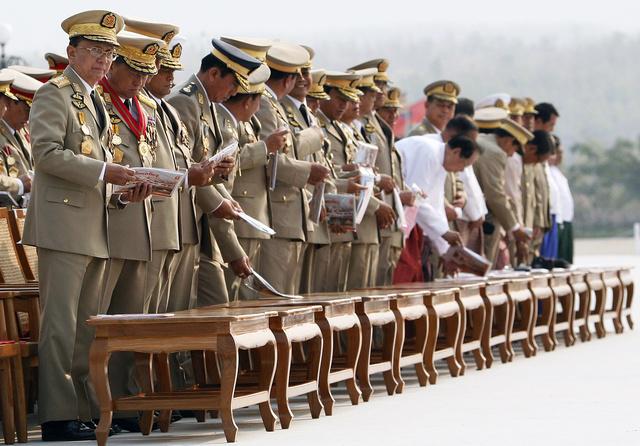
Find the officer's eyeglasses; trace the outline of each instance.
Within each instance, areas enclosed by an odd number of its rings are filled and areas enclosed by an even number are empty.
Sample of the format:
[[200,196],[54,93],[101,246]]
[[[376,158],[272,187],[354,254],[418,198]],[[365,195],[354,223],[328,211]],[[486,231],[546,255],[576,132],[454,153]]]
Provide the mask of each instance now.
[[109,60],[115,60],[117,57],[117,52],[113,49],[104,50],[103,48],[97,47],[77,47],[80,49],[88,51],[91,56],[96,59],[103,57],[103,56]]

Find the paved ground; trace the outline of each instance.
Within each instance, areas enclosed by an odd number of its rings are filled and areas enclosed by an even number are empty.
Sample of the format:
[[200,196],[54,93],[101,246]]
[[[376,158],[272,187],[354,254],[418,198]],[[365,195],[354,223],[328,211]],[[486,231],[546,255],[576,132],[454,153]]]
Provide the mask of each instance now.
[[[294,402],[295,419],[288,431],[264,432],[257,410],[245,409],[236,411],[239,430],[237,441],[242,445],[300,445],[417,444],[465,446],[512,446],[578,444],[583,446],[640,445],[640,330],[627,330],[621,335],[612,334],[609,326],[607,338],[566,348],[561,345],[554,352],[545,353],[542,349],[535,358],[526,359],[520,354],[508,366],[496,362],[491,370],[478,371],[468,368],[465,377],[452,379],[443,368],[438,385],[422,388],[410,377],[404,394],[391,397],[386,396],[382,383],[377,380],[376,392],[369,403],[351,406],[343,390],[337,389],[338,404],[332,416],[311,420],[301,399]],[[215,419],[203,424],[183,420],[173,425],[169,434],[152,433],[150,437],[132,434],[113,436],[109,441],[109,445],[204,445],[225,443],[219,422]],[[576,264],[585,265],[629,264],[640,267],[640,256],[620,255],[633,252],[630,241],[578,243]],[[640,322],[640,309],[635,305],[635,320]],[[636,283],[640,283],[640,271],[635,270]],[[34,428],[33,439],[38,440],[40,435]]]

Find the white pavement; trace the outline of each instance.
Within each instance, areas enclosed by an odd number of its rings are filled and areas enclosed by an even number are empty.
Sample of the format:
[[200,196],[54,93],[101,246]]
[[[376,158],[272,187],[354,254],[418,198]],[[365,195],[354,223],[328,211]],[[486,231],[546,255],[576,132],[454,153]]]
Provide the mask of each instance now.
[[[466,446],[526,446],[531,445],[640,446],[640,328],[630,331],[625,324],[625,333],[617,336],[608,325],[608,337],[583,344],[578,340],[575,346],[566,349],[562,342],[554,352],[546,353],[542,348],[535,358],[526,359],[520,352],[512,363],[504,365],[497,361],[490,370],[477,371],[468,366],[465,376],[455,379],[448,376],[444,367],[437,385],[421,389],[408,373],[404,394],[388,398],[381,380],[376,381],[375,392],[370,402],[351,407],[343,387],[336,390],[338,403],[333,416],[311,420],[304,399],[295,399],[294,406],[295,417],[289,430],[264,431],[258,412],[253,408],[236,411],[239,428],[237,443],[241,445],[376,445],[380,444],[397,445],[412,444]],[[173,424],[169,434],[154,432],[147,438],[137,434],[118,435],[109,439],[108,445],[204,445],[225,443],[219,420],[211,420],[201,425],[191,419]],[[622,255],[584,255],[577,258],[577,265],[634,265],[640,269],[640,256]],[[640,310],[635,302],[635,321],[640,324]],[[640,284],[640,271],[635,269],[636,284]],[[34,430],[32,439],[39,440],[39,432]]]

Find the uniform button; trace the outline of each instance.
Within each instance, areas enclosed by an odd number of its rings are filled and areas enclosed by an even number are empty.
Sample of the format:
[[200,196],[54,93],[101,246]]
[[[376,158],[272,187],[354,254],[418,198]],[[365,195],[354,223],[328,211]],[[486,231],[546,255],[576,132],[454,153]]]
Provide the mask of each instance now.
[[283,195],[283,201],[286,201],[287,197]]
[[244,192],[243,190],[243,195],[245,195],[246,196],[248,192],[245,190]]
[[63,201],[63,203],[67,204],[69,201],[69,199],[68,198],[64,198]]

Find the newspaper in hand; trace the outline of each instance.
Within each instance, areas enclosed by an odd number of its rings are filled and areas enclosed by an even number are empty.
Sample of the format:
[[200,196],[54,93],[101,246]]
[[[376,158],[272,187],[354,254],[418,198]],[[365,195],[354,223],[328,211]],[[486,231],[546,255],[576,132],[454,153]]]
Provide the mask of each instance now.
[[239,218],[240,218],[256,229],[269,235],[275,235],[276,231],[254,218],[243,212],[238,213]]
[[360,185],[367,187],[359,193],[357,211],[355,220],[355,224],[360,224],[364,216],[370,200],[373,195],[373,190],[375,183],[375,174],[372,168],[368,167],[361,167],[358,169],[360,178]]
[[152,195],[158,197],[169,197],[175,192],[185,179],[186,171],[178,171],[158,168],[132,167],[135,174],[134,178],[130,180],[124,185],[114,185],[113,194],[120,194],[132,189],[141,183],[147,183],[152,185]]
[[363,142],[359,142],[357,148],[355,159],[355,163],[362,166],[373,167],[376,161],[379,148],[375,145]]
[[230,144],[217,152],[209,158],[209,161],[214,164],[219,164],[224,158],[229,157],[235,157],[236,153],[238,149],[238,144],[236,140]]
[[349,231],[355,230],[356,202],[355,196],[352,194],[326,194],[324,197],[325,205],[327,213],[328,224],[331,226],[340,226]]
[[315,185],[312,197],[309,203],[310,210],[309,214],[309,218],[313,223],[318,224],[320,217],[322,209],[324,206],[324,198],[325,182],[320,183]]

